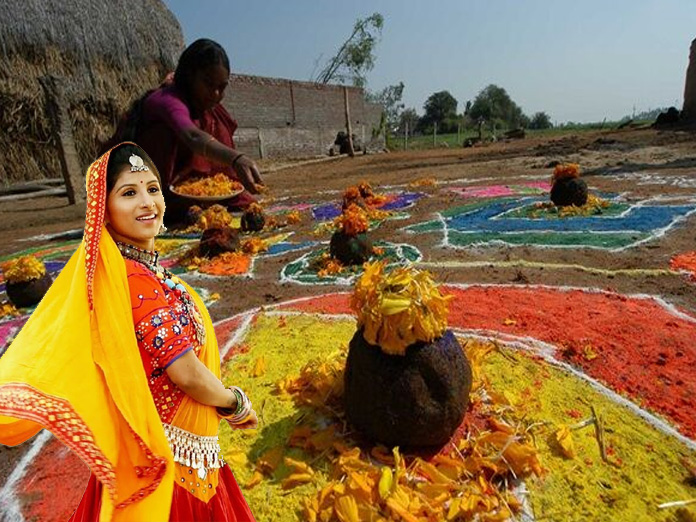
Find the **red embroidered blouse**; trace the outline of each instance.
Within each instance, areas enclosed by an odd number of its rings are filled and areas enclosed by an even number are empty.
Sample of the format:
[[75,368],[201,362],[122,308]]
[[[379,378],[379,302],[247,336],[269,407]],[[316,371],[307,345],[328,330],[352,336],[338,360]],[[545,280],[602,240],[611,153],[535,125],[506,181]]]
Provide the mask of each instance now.
[[197,342],[192,318],[188,315],[180,300],[171,289],[159,281],[153,273],[140,263],[130,259],[125,259],[129,284],[135,332],[151,393],[162,421],[170,424],[184,396],[184,392],[177,387],[168,376],[165,369],[177,359],[190,350],[199,355],[200,347]]

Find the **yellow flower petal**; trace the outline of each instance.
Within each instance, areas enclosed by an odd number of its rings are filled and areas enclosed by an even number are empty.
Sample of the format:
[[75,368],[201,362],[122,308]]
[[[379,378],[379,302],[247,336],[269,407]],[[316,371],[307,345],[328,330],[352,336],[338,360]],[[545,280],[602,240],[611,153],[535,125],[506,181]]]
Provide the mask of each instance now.
[[293,488],[306,483],[312,482],[313,478],[312,474],[306,473],[293,473],[281,482],[281,486],[284,490]]
[[358,514],[358,508],[357,503],[353,497],[348,495],[344,495],[336,499],[335,508],[337,515],[342,522],[360,522]]
[[378,490],[379,494],[382,499],[386,499],[390,495],[392,491],[393,481],[393,474],[391,468],[385,466],[382,469],[380,478],[378,486]]
[[556,431],[555,436],[558,443],[564,456],[568,458],[573,458],[575,455],[575,451],[574,444],[571,431],[568,426],[563,425]]

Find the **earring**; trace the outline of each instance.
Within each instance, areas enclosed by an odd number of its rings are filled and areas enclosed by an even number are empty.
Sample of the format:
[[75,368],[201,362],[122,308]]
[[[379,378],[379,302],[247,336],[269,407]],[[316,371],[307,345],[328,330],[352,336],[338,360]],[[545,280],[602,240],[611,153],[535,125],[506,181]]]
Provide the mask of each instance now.
[[158,230],[158,235],[162,235],[162,234],[166,233],[167,229],[167,228],[163,223],[160,227],[159,232]]

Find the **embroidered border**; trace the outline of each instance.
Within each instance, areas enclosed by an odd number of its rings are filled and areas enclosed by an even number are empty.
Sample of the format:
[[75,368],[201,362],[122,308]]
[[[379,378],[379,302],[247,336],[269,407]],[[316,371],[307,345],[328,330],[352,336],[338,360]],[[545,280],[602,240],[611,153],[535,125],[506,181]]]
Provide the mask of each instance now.
[[95,444],[92,432],[81,417],[74,410],[68,401],[45,394],[27,384],[14,383],[0,386],[0,414],[35,422],[47,428],[86,463],[98,479],[107,487],[113,500],[116,489],[116,478],[113,465]]
[[[0,414],[35,422],[44,426],[83,460],[101,483],[106,487],[115,503],[116,477],[113,465],[95,444],[92,432],[83,420],[74,410],[66,400],[45,394],[26,384],[8,384],[0,386]],[[137,491],[124,501],[115,506],[115,509],[122,509],[141,500],[153,492],[160,484],[166,472],[168,458],[155,456],[136,433],[129,427],[131,433],[151,465],[135,467],[138,478],[154,475],[151,483]]]
[[88,298],[90,311],[93,307],[93,280],[96,269],[103,223],[105,218],[106,196],[106,171],[111,150],[101,157],[89,167],[86,177],[87,203],[84,236],[87,285]]

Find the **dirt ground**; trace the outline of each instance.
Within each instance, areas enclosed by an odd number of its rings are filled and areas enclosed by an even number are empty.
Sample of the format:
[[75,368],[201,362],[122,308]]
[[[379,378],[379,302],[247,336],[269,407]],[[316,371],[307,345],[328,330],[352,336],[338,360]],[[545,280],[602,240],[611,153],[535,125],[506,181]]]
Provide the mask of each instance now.
[[[264,177],[276,202],[285,204],[336,201],[345,187],[366,179],[379,191],[389,191],[388,186],[407,184],[422,178],[436,178],[439,186],[419,189],[429,194],[409,210],[408,220],[387,220],[374,232],[373,239],[414,244],[423,254],[423,261],[435,264],[447,261],[473,262],[528,261],[582,267],[518,267],[483,266],[460,268],[429,267],[439,281],[462,283],[507,283],[558,285],[610,289],[623,294],[655,294],[691,314],[696,314],[696,286],[679,273],[633,273],[626,269],[667,269],[671,258],[676,254],[696,250],[696,215],[662,236],[619,252],[593,249],[552,249],[529,246],[486,246],[455,250],[440,247],[437,234],[407,234],[401,230],[405,226],[432,219],[435,213],[463,203],[464,199],[441,189],[449,182],[461,186],[502,184],[549,179],[552,171],[548,164],[553,161],[580,163],[591,190],[621,193],[631,202],[658,196],[696,196],[696,132],[641,130],[621,131],[574,134],[548,139],[539,138],[491,144],[486,147],[372,154],[297,165],[274,170],[280,162],[263,162],[269,171]],[[294,298],[335,291],[347,291],[346,286],[300,285],[278,280],[281,269],[301,254],[292,252],[258,261],[252,278],[225,278],[197,280],[195,285],[206,287],[222,297],[209,308],[214,321],[252,308]],[[64,197],[0,203],[0,256],[49,242],[26,241],[30,237],[81,228],[84,220],[84,206],[70,206]],[[0,489],[26,448],[0,448]],[[293,241],[318,239],[312,232],[317,224],[304,211],[302,224],[292,225]]]
[[[264,178],[270,187],[270,197],[283,204],[339,200],[341,190],[362,180],[369,180],[377,190],[384,186],[404,185],[422,178],[436,178],[440,187],[420,189],[432,196],[420,200],[409,212],[411,217],[404,221],[387,221],[374,232],[374,239],[410,243],[420,249],[426,262],[459,261],[509,261],[522,260],[555,264],[578,264],[585,267],[609,269],[667,268],[672,255],[696,249],[695,217],[659,238],[619,252],[590,249],[542,249],[529,246],[486,246],[457,250],[438,248],[435,235],[404,234],[402,227],[432,218],[434,213],[462,203],[463,199],[438,189],[446,183],[459,180],[455,185],[489,185],[548,179],[553,169],[545,166],[554,160],[579,163],[591,190],[624,193],[629,201],[658,196],[696,196],[696,133],[646,130],[571,134],[551,139],[530,139],[492,144],[485,147],[373,154],[298,165],[267,173]],[[644,293],[661,295],[673,304],[696,311],[696,286],[673,274],[652,274],[638,275],[626,272],[603,274],[570,268],[484,267],[471,268],[430,268],[442,282],[523,283],[607,288],[622,293]],[[332,286],[305,286],[279,282],[278,275],[283,266],[297,257],[297,252],[265,259],[257,265],[253,279],[235,278],[198,282],[223,296],[210,310],[214,320],[257,306],[291,298],[332,291]],[[0,204],[0,256],[42,243],[24,241],[29,237],[79,228],[83,226],[84,206],[69,206],[65,198],[47,198]],[[316,225],[305,212],[303,222],[292,227],[295,240],[318,239],[311,233]],[[660,175],[659,183],[638,184],[633,174]],[[281,162],[264,162],[268,171]]]

